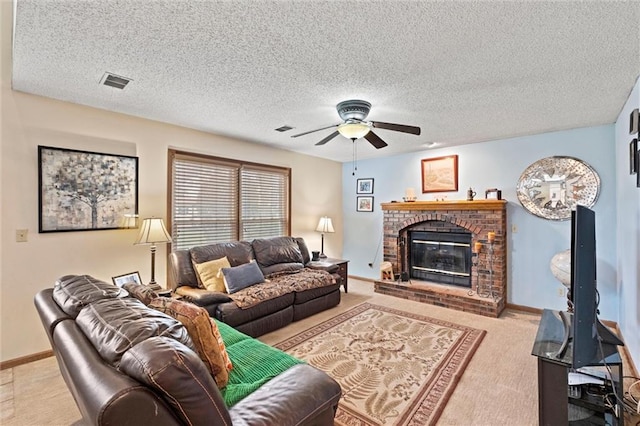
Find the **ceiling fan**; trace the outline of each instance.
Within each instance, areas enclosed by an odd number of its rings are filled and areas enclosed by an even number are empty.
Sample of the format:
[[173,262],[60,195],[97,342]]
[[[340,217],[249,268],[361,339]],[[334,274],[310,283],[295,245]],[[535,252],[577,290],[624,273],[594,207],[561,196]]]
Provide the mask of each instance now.
[[388,144],[372,131],[372,128],[377,128],[419,135],[421,131],[419,127],[399,124],[365,120],[369,113],[371,108],[371,104],[363,100],[348,100],[338,103],[336,107],[339,116],[344,122],[291,136],[294,138],[327,129],[336,127],[338,129],[314,145],[323,145],[340,134],[353,141],[363,137],[377,149],[387,146]]

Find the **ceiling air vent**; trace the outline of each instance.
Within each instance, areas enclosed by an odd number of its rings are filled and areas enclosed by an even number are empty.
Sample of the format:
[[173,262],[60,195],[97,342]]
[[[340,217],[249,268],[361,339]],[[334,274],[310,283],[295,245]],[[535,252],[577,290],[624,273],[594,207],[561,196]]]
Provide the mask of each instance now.
[[107,72],[106,72],[101,80],[101,84],[123,90],[132,79],[120,76]]
[[292,127],[285,125],[276,129],[275,130],[279,132],[284,132],[292,129]]

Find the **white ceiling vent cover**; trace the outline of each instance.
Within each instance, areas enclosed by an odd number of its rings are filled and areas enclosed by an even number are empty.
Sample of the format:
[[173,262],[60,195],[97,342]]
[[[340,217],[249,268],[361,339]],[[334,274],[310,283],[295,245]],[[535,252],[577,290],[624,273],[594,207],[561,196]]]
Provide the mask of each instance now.
[[101,84],[123,90],[132,79],[116,75],[116,74],[105,72],[99,84]]

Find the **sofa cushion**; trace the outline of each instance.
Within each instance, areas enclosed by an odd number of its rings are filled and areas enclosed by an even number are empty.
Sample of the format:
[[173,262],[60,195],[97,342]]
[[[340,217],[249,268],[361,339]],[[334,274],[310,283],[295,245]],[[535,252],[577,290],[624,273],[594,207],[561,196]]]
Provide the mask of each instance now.
[[331,285],[313,288],[301,291],[296,291],[294,304],[296,305],[305,303],[311,300],[316,299],[340,289],[340,284],[333,284]]
[[210,372],[214,377],[218,387],[222,388],[227,385],[228,378],[228,374],[226,366],[226,362],[222,354],[222,349],[213,330],[215,323],[211,323],[209,315],[206,310],[191,303],[169,298],[160,297],[153,300],[149,306],[174,318],[181,322],[186,328],[195,346],[196,351]]
[[311,257],[307,246],[305,240],[301,237],[300,237],[295,238],[295,239],[301,252],[303,259],[303,264],[306,265],[311,261]]
[[154,337],[137,344],[123,355],[120,369],[125,373],[154,389],[174,410],[184,424],[193,425],[204,425],[211,424],[211,419],[222,419],[225,424],[232,424],[227,410],[220,410],[225,405],[214,381],[202,363],[194,352],[178,342],[164,337]]
[[163,336],[175,339],[194,350],[194,346],[185,327],[178,321],[168,315],[146,306],[136,298],[128,298],[108,299],[100,300],[85,307],[81,310],[76,319],[77,324],[106,362],[117,368],[124,353],[137,344],[149,338],[156,336]]
[[233,241],[235,242],[219,243],[194,247],[190,249],[191,259],[195,264],[203,263],[211,260],[218,259],[226,256],[231,266],[235,266],[250,262],[253,258],[253,250],[251,244],[245,241]]
[[94,302],[99,300],[116,298],[128,296],[128,292],[110,283],[103,282],[88,275],[67,275],[58,279],[54,284],[53,297],[55,301],[66,314],[74,318],[78,315],[82,308]]
[[290,237],[275,237],[266,239],[255,239],[252,244],[256,260],[260,265],[260,267],[266,267],[280,263],[303,263],[303,257],[298,244],[294,238]]
[[[269,281],[257,286],[251,286],[229,295],[240,309],[247,309],[262,305],[275,298],[288,294],[293,296],[296,292],[300,292],[311,289],[334,285],[337,284],[335,277],[325,271],[305,268],[299,271],[291,273],[281,273],[269,275]],[[218,310],[219,308],[224,305],[219,305]]]
[[250,262],[245,264],[234,267],[226,268],[222,268],[221,270],[224,277],[224,283],[228,293],[231,294],[243,289],[265,281],[263,274],[256,262]]
[[201,263],[194,264],[201,282],[206,290],[212,291],[225,292],[226,290],[223,277],[221,273],[221,269],[227,267],[231,267],[227,257],[225,256],[219,259],[216,259]]
[[265,277],[269,275],[283,272],[288,273],[299,271],[303,269],[304,265],[298,262],[292,262],[290,263],[278,263],[268,266],[260,268],[265,276]]
[[[294,303],[294,292],[289,292],[277,297],[269,299],[264,299],[258,303],[244,308],[240,308],[237,302],[219,304],[215,312],[215,318],[225,323],[235,327],[270,315],[284,310],[291,307]],[[238,294],[242,294],[245,290],[241,290]]]
[[138,284],[134,282],[127,282],[122,287],[133,297],[141,301],[143,304],[148,305],[154,299],[158,296],[154,290],[150,287],[145,285]]

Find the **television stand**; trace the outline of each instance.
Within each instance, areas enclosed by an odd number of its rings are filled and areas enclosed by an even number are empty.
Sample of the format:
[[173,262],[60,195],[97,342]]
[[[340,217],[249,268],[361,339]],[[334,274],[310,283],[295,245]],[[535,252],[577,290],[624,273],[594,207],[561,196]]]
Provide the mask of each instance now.
[[[570,340],[560,355],[560,351],[565,339],[565,328],[560,312],[544,309],[532,351],[532,354],[538,358],[538,379],[539,425],[568,425],[624,425],[623,409],[613,395],[614,391],[621,399],[623,394],[622,383],[623,372],[621,359],[616,344],[610,344],[602,333],[602,357],[582,369],[574,370],[571,363],[573,351],[572,341]],[[580,380],[576,382],[576,371],[587,371],[585,376],[594,375],[605,378],[599,381],[596,376],[591,380]],[[570,372],[572,383],[570,387]]]

